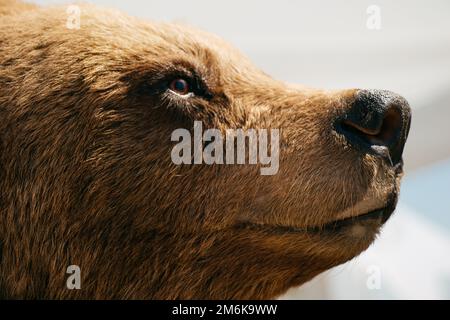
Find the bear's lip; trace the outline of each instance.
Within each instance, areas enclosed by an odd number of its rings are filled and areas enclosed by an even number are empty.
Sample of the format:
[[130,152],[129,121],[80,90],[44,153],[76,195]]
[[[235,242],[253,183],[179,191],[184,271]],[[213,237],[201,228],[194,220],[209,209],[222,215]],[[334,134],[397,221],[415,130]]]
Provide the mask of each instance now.
[[359,215],[332,221],[320,226],[314,226],[298,227],[294,226],[272,225],[253,223],[247,223],[241,224],[241,226],[245,225],[251,228],[253,227],[265,229],[275,230],[280,233],[335,233],[358,224],[361,225],[375,225],[380,228],[390,217],[394,211],[396,206],[397,198],[395,195],[385,206]]
[[342,219],[334,221],[328,223],[323,226],[317,227],[307,227],[305,231],[312,232],[318,232],[326,230],[328,231],[340,229],[357,224],[363,224],[366,222],[371,222],[378,221],[381,226],[389,219],[395,209],[396,208],[389,205],[388,206],[355,216]]
[[[358,223],[361,224],[373,222],[377,222],[380,226],[384,224],[390,217],[394,211],[396,207],[398,200],[398,192],[394,190],[387,198],[384,204],[382,204],[379,208],[369,209],[369,211],[360,213],[361,214],[344,217],[342,217],[330,222],[326,222],[323,226],[316,226],[306,227],[307,230],[315,231],[324,230],[330,230],[342,228],[354,225]],[[397,176],[399,175],[397,172]]]
[[358,224],[364,224],[375,223],[381,226],[388,220],[394,211],[396,207],[398,197],[397,193],[392,193],[385,205],[377,209],[373,210],[354,216],[344,218],[329,222],[322,226],[305,227],[305,230],[309,232],[334,231]]
[[369,209],[369,211],[347,217],[336,218],[336,220],[328,221],[320,225],[300,226],[291,225],[269,224],[246,221],[242,221],[236,224],[235,227],[240,228],[258,229],[261,231],[265,231],[274,232],[278,234],[299,233],[313,233],[325,235],[330,235],[339,233],[342,234],[356,225],[369,227],[369,230],[376,232],[385,224],[395,210],[398,201],[399,191],[395,191],[390,194],[385,202],[375,209]]

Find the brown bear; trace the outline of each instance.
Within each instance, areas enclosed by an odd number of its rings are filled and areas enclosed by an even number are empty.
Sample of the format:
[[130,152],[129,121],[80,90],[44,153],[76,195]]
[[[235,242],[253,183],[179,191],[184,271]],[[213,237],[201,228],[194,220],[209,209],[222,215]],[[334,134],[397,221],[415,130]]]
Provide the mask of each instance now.
[[[403,98],[389,91],[351,89],[340,91],[326,91],[288,84],[273,79],[254,66],[238,51],[217,37],[184,25],[146,22],[112,10],[80,4],[80,28],[68,28],[66,7],[39,7],[8,0],[0,0],[0,298],[67,299],[274,299],[291,287],[298,286],[323,271],[353,258],[368,247],[395,208],[402,174],[402,152],[409,129],[410,109]],[[200,121],[205,129],[279,129],[279,171],[271,175],[260,174],[261,164],[175,164],[170,157],[175,144],[170,138],[175,129],[183,128],[192,132],[195,121]],[[70,267],[76,265],[81,279],[78,287],[69,287]]]

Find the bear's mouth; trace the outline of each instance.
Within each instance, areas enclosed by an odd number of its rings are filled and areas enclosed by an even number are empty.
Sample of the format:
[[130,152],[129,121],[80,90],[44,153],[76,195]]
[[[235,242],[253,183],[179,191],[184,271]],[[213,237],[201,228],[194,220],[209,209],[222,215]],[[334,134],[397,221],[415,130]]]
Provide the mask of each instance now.
[[385,206],[371,211],[354,216],[341,219],[329,222],[322,226],[317,226],[303,228],[305,232],[338,232],[347,228],[357,225],[363,226],[368,225],[381,227],[390,217],[395,210],[398,198],[397,194],[393,193],[390,197]]
[[378,226],[380,227],[385,224],[395,210],[398,199],[398,193],[394,191],[390,196],[384,207],[379,208],[371,211],[354,216],[341,219],[329,222],[321,226],[306,227],[303,231],[310,232],[322,232],[326,231],[337,232],[356,225],[365,226],[365,225]]
[[370,223],[377,223],[381,226],[387,221],[392,214],[396,206],[388,206],[378,209],[356,216],[334,221],[328,223],[323,226],[317,227],[306,227],[304,231],[311,232],[332,231],[336,231],[344,228],[353,226],[356,224],[364,225]]
[[256,228],[281,234],[292,233],[304,233],[327,234],[333,234],[345,232],[346,230],[358,225],[363,227],[366,226],[375,231],[379,229],[391,216],[395,209],[397,201],[397,196],[393,195],[386,205],[386,206],[364,213],[354,216],[332,221],[320,226],[311,226],[301,227],[277,225],[276,226],[263,224],[247,223],[242,224],[241,227]]

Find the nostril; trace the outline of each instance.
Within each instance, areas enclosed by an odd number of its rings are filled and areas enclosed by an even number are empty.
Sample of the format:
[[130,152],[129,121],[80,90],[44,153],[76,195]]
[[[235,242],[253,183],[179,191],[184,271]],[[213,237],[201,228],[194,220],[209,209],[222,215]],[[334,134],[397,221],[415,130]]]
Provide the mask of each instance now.
[[351,130],[349,131],[354,131],[355,133],[370,136],[375,136],[380,133],[380,128],[366,128],[359,125],[349,120],[344,120],[343,122],[343,126]]
[[389,91],[369,90],[360,90],[350,108],[342,118],[338,119],[336,130],[344,136],[349,144],[362,153],[370,153],[386,159],[393,165],[400,163],[403,150],[409,128],[410,118],[410,109],[405,99]]
[[400,136],[402,128],[402,118],[401,113],[396,107],[391,107],[386,113],[383,119],[382,125],[379,133],[374,137],[373,142],[390,147],[396,144]]
[[343,127],[354,134],[358,135],[369,142],[369,144],[389,147],[395,144],[399,137],[401,132],[402,126],[402,121],[401,112],[394,107],[389,109],[385,114],[378,126],[372,128],[368,127],[361,126],[360,124],[347,120],[343,120]]

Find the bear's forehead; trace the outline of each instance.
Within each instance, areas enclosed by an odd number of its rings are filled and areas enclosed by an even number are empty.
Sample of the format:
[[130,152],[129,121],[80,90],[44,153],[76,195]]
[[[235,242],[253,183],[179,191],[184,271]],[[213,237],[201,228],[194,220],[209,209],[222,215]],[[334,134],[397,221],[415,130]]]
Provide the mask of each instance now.
[[[88,79],[90,86],[105,88],[110,87],[119,82],[126,75],[136,70],[148,69],[148,73],[164,71],[164,63],[176,64],[184,61],[199,66],[198,70],[206,70],[206,78],[219,80],[214,82],[219,83],[221,87],[237,94],[244,88],[256,87],[263,89],[274,84],[273,80],[257,68],[237,49],[226,41],[217,36],[185,24],[149,21],[136,18],[113,9],[107,9],[86,4],[80,4],[80,29],[69,29],[66,24],[68,19],[67,6],[58,6],[33,10],[26,14],[8,17],[1,22],[5,30],[19,26],[24,36],[20,39],[14,38],[9,34],[4,35],[9,43],[22,47],[24,52],[28,52],[39,59],[33,59],[33,66],[35,73],[44,74],[47,82],[59,83],[62,88],[69,77]],[[36,85],[43,82],[38,78]]]
[[[75,37],[85,37],[85,50],[97,51],[101,48],[114,48],[117,53],[150,60],[158,60],[162,58],[173,58],[173,60],[188,59],[202,63],[207,67],[212,67],[220,69],[221,73],[232,75],[261,75],[261,71],[254,66],[251,61],[236,48],[220,37],[183,23],[150,21],[132,17],[113,9],[100,8],[89,5],[81,5],[81,29],[77,31],[68,31],[74,33]],[[104,50],[105,54],[111,54],[111,51]]]

